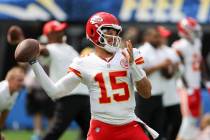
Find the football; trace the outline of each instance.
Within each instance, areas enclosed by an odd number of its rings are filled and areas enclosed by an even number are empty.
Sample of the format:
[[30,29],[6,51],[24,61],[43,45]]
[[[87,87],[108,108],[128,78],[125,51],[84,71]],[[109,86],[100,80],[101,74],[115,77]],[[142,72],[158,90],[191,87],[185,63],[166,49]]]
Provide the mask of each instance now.
[[33,39],[26,39],[22,41],[18,44],[18,45],[15,51],[15,57],[16,61],[21,62],[27,62],[34,59],[38,56],[40,51],[39,46],[39,42],[37,40]]

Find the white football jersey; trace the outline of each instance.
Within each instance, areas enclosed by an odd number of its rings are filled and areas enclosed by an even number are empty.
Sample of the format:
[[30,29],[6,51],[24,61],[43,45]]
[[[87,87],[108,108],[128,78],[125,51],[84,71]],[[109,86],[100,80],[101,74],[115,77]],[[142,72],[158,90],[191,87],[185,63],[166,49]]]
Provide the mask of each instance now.
[[52,80],[55,81],[59,80],[62,77],[67,74],[66,69],[68,68],[69,64],[71,64],[74,58],[79,56],[79,54],[72,48],[74,47],[67,45],[69,44],[63,43],[50,43],[52,44],[48,44],[46,47],[49,53],[50,60],[49,75]]
[[[169,79],[163,78],[162,81],[162,86],[161,84],[164,93],[163,96],[163,105],[166,107],[174,105],[180,104],[180,97],[178,95],[176,88],[176,83],[177,79],[176,76],[173,76],[173,77]],[[173,49],[167,46],[163,46],[162,49],[163,54],[166,55],[167,58],[171,60],[173,64],[179,63],[180,62],[180,58],[179,57]]]
[[[48,51],[49,51],[50,63],[49,75],[50,77],[53,81],[57,81],[62,77],[67,74],[67,70],[69,66],[72,62],[74,58],[79,56],[78,52],[71,46],[65,43],[51,43],[46,46]],[[79,94],[88,95],[88,90],[86,86],[82,84],[79,84],[72,92],[67,95]]]
[[[69,70],[73,72],[80,77],[83,83],[88,86],[90,96],[91,110],[92,118],[111,124],[125,124],[132,121],[137,119],[137,118],[134,112],[135,106],[135,102],[134,89],[133,90],[134,84],[131,75],[128,68],[128,62],[122,54],[122,50],[120,50],[108,61],[103,59],[99,57],[94,53],[92,53],[87,57],[75,59],[75,60],[70,67]],[[134,48],[134,57],[137,65],[141,70],[141,66],[144,62],[143,58],[138,50]]]
[[18,94],[18,92],[16,92],[11,96],[10,94],[8,81],[4,80],[5,81],[1,81],[0,84],[0,112],[4,111],[5,110],[11,110],[11,109],[13,106],[17,98]]
[[200,88],[201,77],[200,66],[202,58],[201,53],[201,42],[199,39],[195,39],[194,42],[194,43],[189,42],[187,39],[183,38],[179,40],[174,42],[172,46],[177,52],[178,53],[182,55],[184,59],[184,63],[185,67],[184,77],[186,80],[187,84],[189,87],[190,88]]
[[[145,64],[144,62],[143,68],[145,69],[153,67],[159,63],[161,63],[166,59],[168,58],[167,54],[163,52],[162,48],[157,48],[157,49],[152,46],[152,45],[148,43],[144,43],[143,45],[139,47],[139,49],[141,52],[144,58]],[[147,76],[150,80],[152,85],[152,89],[151,94],[152,92],[152,96],[162,95],[164,92],[162,87],[160,86],[163,84],[162,81],[163,77],[160,72],[159,70],[154,72]]]

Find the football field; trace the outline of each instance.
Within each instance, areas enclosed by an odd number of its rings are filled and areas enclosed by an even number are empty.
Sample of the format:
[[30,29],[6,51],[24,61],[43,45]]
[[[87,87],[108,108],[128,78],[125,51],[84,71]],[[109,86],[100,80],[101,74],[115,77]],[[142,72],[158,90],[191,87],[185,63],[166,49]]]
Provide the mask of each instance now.
[[[5,131],[3,131],[4,137],[5,135],[6,140],[30,140],[32,135],[32,131],[28,130],[19,130],[15,131],[7,130]],[[78,137],[79,131],[75,130],[76,129],[72,130],[71,129],[65,132],[65,134],[58,140],[76,140]]]

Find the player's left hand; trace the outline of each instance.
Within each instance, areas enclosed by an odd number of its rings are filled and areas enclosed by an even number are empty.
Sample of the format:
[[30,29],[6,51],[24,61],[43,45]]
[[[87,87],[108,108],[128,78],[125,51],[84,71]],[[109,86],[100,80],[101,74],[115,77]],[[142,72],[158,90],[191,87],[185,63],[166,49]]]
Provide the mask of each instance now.
[[125,56],[125,57],[129,63],[129,65],[132,65],[134,61],[133,52],[133,46],[130,40],[129,40],[127,41],[126,42],[126,50],[121,53]]

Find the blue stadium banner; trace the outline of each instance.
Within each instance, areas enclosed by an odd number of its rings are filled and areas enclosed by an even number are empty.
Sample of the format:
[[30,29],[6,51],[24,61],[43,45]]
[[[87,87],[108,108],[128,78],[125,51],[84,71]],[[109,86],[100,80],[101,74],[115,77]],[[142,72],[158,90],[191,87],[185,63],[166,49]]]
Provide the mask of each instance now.
[[210,0],[0,0],[0,20],[38,20],[45,21],[51,19],[65,20],[74,21],[82,21],[87,20],[89,16],[98,11],[106,11],[112,13],[120,18],[121,21],[130,22],[128,21],[141,22],[176,22],[180,19],[186,16],[190,16],[197,19],[201,23],[210,23]]

